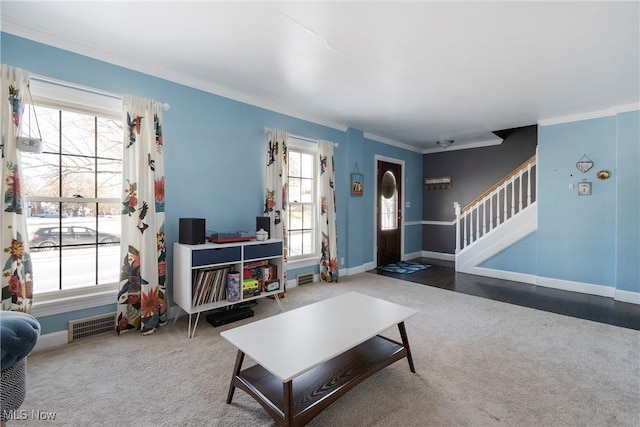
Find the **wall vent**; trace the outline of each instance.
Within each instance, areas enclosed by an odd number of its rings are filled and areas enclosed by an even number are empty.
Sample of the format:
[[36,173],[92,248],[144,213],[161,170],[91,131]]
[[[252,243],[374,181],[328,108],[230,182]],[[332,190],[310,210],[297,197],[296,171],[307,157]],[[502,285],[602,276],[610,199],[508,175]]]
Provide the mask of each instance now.
[[68,322],[68,342],[108,332],[114,332],[116,325],[116,312],[70,321]]
[[313,273],[309,272],[311,273],[307,273],[296,276],[296,279],[297,285],[302,285],[310,283],[313,283]]

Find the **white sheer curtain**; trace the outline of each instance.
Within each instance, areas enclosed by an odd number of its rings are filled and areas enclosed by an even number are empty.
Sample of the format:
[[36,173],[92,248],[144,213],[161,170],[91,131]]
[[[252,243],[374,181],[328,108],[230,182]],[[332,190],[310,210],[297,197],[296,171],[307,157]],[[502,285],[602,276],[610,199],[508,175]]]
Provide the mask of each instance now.
[[166,263],[164,189],[164,171],[162,125],[163,106],[156,101],[124,96],[125,145],[123,159],[123,184],[124,188],[121,233],[121,253],[122,265],[117,307],[118,317],[117,333],[121,333],[139,328],[143,334],[152,333],[167,320]]
[[287,156],[288,134],[280,130],[273,129],[268,131],[268,141],[266,176],[266,190],[264,208],[264,214],[270,216],[271,226],[270,238],[284,239],[283,267],[281,274],[283,278],[283,289],[286,290],[287,276],[288,240],[287,236],[288,224],[287,202],[288,200],[288,169]]
[[30,73],[21,69],[1,64],[1,94],[0,109],[2,160],[0,167],[1,184],[0,198],[2,205],[2,222],[0,227],[2,248],[0,257],[2,266],[1,305],[2,310],[20,311],[30,313],[32,304],[33,279],[26,218],[26,212],[21,183],[22,174],[21,169],[20,154],[17,148],[16,138],[19,134],[22,115],[27,96]]
[[335,177],[334,146],[333,143],[326,141],[319,141],[318,145],[319,161],[319,181],[318,185],[320,200],[320,213],[319,220],[321,252],[320,253],[320,277],[322,281],[329,282],[338,282],[338,276],[337,225],[336,220]]

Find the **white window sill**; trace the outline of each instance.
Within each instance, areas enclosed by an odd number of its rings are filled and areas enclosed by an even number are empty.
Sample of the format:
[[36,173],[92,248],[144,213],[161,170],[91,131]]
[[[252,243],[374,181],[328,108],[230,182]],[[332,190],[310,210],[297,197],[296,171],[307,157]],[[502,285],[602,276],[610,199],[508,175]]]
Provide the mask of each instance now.
[[287,270],[289,270],[313,266],[318,266],[319,264],[319,258],[317,257],[312,257],[314,258],[309,258],[292,260],[288,260],[287,263]]
[[38,295],[34,295],[34,302],[32,307],[31,314],[36,317],[42,317],[65,313],[113,304],[115,309],[115,305],[117,301],[118,285],[115,284],[111,285],[105,285],[93,288],[79,290],[61,291]]

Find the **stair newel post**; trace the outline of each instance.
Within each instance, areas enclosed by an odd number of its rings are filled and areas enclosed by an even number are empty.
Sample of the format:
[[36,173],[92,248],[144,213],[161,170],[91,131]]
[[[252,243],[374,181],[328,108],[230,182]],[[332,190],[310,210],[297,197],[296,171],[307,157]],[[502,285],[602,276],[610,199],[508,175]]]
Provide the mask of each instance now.
[[458,202],[454,202],[454,208],[456,219],[456,242],[455,253],[457,254],[460,250],[460,206]]

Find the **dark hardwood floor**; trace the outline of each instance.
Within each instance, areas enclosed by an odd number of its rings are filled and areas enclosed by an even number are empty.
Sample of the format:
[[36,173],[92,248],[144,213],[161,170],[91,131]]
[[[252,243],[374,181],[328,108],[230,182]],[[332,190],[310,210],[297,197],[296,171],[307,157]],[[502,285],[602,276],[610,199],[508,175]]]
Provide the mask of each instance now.
[[431,267],[411,274],[403,274],[391,273],[376,269],[370,271],[378,274],[425,285],[509,303],[541,310],[631,329],[640,330],[640,305],[622,302],[609,298],[561,290],[528,284],[455,272],[454,263],[450,261],[422,258],[409,261],[431,265]]

